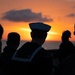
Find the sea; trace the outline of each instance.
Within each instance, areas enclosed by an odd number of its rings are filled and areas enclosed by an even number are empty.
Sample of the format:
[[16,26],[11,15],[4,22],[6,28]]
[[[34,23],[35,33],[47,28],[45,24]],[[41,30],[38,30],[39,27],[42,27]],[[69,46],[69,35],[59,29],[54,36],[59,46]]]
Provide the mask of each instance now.
[[[59,49],[59,44],[60,46],[61,41],[45,41],[43,45],[41,46],[47,50],[58,49]],[[3,49],[6,45],[6,40],[2,40],[2,51]],[[27,41],[23,41],[23,39],[20,43],[19,48],[18,46],[18,50],[23,44],[27,42]],[[74,41],[73,41],[72,42],[74,45],[75,43]],[[29,42],[30,41],[28,41],[28,42]]]

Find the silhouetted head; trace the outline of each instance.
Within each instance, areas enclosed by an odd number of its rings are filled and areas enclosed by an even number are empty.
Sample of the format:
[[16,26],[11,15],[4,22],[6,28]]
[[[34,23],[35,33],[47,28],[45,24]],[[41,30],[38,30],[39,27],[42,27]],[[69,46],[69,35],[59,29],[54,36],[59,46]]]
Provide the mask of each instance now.
[[0,25],[0,38],[1,40],[4,30],[1,24]]
[[52,27],[46,24],[37,22],[38,23],[31,23],[29,24],[30,28],[32,31],[31,30],[31,35],[32,39],[36,39],[41,40],[40,43],[42,41],[43,44],[47,36],[47,33],[50,29]]
[[62,40],[64,41],[65,40],[69,40],[70,37],[71,39],[71,32],[68,30],[67,30],[63,32],[62,35]]
[[10,32],[7,37],[7,45],[12,46],[16,46],[17,47],[19,45],[20,41],[20,35],[16,32]]

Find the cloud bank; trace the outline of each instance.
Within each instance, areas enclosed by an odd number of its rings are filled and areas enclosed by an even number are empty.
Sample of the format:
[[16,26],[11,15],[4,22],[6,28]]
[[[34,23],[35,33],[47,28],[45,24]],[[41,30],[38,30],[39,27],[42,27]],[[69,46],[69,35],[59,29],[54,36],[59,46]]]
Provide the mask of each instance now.
[[33,10],[29,9],[25,9],[21,10],[11,10],[7,12],[4,13],[2,18],[0,19],[5,20],[7,20],[15,22],[29,22],[34,21],[47,22],[53,22],[53,19],[51,18],[45,17],[47,16],[43,17],[42,14],[43,13],[36,13],[31,11]]
[[71,14],[66,15],[66,17],[75,17],[75,13],[71,13]]

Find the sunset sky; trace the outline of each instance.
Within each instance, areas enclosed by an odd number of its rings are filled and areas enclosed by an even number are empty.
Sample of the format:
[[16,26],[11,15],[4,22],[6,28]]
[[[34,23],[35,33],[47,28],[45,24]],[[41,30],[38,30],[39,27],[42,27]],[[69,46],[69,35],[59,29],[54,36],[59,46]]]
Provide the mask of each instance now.
[[70,30],[72,34],[71,37],[73,37],[69,40],[75,41],[75,36],[73,34],[74,30],[75,16],[75,0],[0,0],[0,22],[2,25],[4,29],[3,39],[7,39],[7,36],[9,32],[18,32],[20,34],[21,38],[21,40],[31,40],[30,33],[29,23],[34,22],[43,22],[52,26],[51,30],[48,33],[47,41],[48,39],[48,41],[52,40],[56,41],[60,41],[61,39],[62,32],[65,30]]

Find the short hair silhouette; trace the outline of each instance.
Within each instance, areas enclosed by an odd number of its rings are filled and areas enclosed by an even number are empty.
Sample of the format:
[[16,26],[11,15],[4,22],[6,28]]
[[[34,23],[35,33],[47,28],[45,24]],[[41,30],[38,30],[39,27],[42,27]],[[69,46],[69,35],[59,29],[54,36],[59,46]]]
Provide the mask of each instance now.
[[62,41],[64,41],[70,38],[71,38],[71,32],[69,30],[65,30],[62,34]]
[[20,35],[16,32],[10,32],[7,37],[7,45],[16,44],[18,44],[20,41]]

